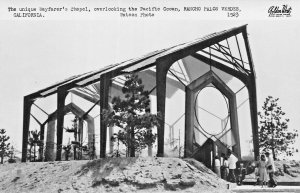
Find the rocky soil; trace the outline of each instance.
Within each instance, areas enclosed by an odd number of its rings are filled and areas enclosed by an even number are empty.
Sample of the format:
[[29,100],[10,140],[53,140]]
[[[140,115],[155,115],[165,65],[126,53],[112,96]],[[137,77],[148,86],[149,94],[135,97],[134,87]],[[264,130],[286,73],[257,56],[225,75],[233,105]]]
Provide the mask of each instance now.
[[[275,169],[276,167],[275,175],[274,175],[277,182],[292,182],[292,183],[296,182],[300,184],[300,161],[288,161],[284,160],[282,161],[275,161]],[[244,177],[246,178],[245,181],[248,182],[256,182],[257,177],[255,176],[254,172],[254,168],[248,170],[249,174]]]
[[90,161],[65,161],[61,162],[29,163],[5,164],[0,166],[0,192],[10,193],[15,192],[29,193],[40,192],[54,193],[55,192],[116,192],[141,192],[145,193],[152,192],[195,192],[223,192],[221,193],[231,192],[227,189],[227,183],[218,177],[201,163],[191,159],[184,160],[176,158],[110,158],[106,159],[101,159]]
[[275,175],[277,179],[277,181],[286,182],[299,182],[300,184],[300,161],[275,161],[275,165],[277,172],[276,170]]

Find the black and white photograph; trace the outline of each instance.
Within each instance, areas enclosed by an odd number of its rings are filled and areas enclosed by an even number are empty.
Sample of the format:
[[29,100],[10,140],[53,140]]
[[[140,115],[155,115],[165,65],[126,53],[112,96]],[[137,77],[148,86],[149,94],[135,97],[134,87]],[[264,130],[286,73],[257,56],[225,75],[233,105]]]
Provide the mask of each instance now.
[[296,1],[265,0],[261,1],[200,1],[194,0],[186,2],[177,0],[163,1],[127,1],[47,0],[37,1],[3,0],[0,6],[0,193],[54,193],[125,192],[148,193],[180,192],[197,193],[300,192],[300,48],[300,3]]

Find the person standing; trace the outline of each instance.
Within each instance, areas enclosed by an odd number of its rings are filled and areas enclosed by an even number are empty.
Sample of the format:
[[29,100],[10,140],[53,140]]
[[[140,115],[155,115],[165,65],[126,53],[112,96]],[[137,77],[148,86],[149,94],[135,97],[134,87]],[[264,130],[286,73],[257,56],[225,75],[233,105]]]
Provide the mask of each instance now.
[[236,157],[232,154],[231,150],[228,150],[228,165],[229,169],[228,180],[229,181],[233,183],[237,182],[236,181],[235,175],[236,163],[238,161]]
[[255,186],[256,184],[257,186],[260,182],[259,175],[259,169],[258,171],[259,165],[260,160],[261,162],[260,156],[257,156],[257,162],[255,162],[255,172],[254,172],[257,179],[256,180]]
[[224,156],[223,167],[223,173],[224,171],[223,175],[223,179],[226,180],[228,179],[229,171],[229,167],[228,160],[226,156]]
[[229,171],[228,166],[228,162],[227,158],[223,152],[221,155],[222,160],[221,158],[221,177],[223,180],[227,180],[228,175]]
[[220,160],[218,156],[215,156],[215,168],[214,166],[215,173],[219,176],[217,177],[221,177],[221,173],[220,169],[221,165]]
[[265,155],[261,155],[260,160],[258,164],[258,168],[259,178],[262,185],[263,188],[266,183],[267,185],[268,177],[266,165],[267,164]]
[[267,169],[267,173],[269,174],[269,186],[271,187],[275,187],[277,186],[277,182],[274,179],[275,166],[274,161],[272,157],[269,152],[266,152],[266,156],[268,160],[267,161],[266,165]]

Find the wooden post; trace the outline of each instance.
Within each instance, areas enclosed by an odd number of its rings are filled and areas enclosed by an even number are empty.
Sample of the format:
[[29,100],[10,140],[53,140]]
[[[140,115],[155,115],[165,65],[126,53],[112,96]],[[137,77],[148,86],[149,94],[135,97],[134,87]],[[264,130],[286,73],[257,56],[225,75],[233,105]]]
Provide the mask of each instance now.
[[45,157],[45,161],[53,161],[55,160],[54,155],[54,146],[55,130],[55,119],[54,117],[50,117],[52,118],[48,121],[47,128],[47,133],[46,144]]
[[248,59],[250,67],[251,73],[248,78],[248,82],[250,83],[246,85],[248,89],[249,97],[249,101],[251,117],[252,129],[253,140],[254,154],[255,160],[258,158],[259,154],[259,146],[258,127],[258,123],[257,106],[257,102],[256,83],[256,76],[254,67],[254,63],[252,57],[251,48],[250,50],[250,45],[247,34],[246,27],[245,28],[242,33],[244,41]]
[[158,146],[157,153],[157,157],[163,157],[164,155],[164,140],[165,120],[165,111],[166,91],[166,79],[167,73],[172,63],[168,61],[165,61],[161,60],[157,62],[156,67],[156,83],[157,103],[157,110],[161,115],[159,122],[160,126],[159,125],[157,133],[158,135],[158,140],[157,144]]
[[195,95],[193,91],[190,88],[186,87],[185,92],[186,92],[185,105],[185,113],[186,111],[185,118],[185,132],[184,151],[184,157],[190,157],[193,153],[193,144],[194,126],[194,109],[193,107],[195,99]]
[[256,82],[254,77],[252,77],[250,81],[252,83],[247,86],[249,95],[249,102],[251,118],[252,132],[253,138],[254,156],[256,160],[259,155],[259,143],[258,128],[258,124],[257,105],[257,101],[256,86]]
[[23,134],[22,151],[22,162],[26,162],[27,154],[28,139],[28,135],[30,123],[30,119],[31,107],[33,103],[33,102],[29,97],[25,96],[24,98],[23,111]]
[[104,121],[104,117],[102,113],[102,112],[104,109],[108,109],[109,90],[111,79],[110,81],[110,77],[106,74],[103,74],[100,78],[100,114],[101,112],[100,119],[100,158],[105,158],[106,150],[107,132],[107,125]]
[[57,93],[57,133],[56,131],[57,137],[57,144],[56,161],[61,161],[62,144],[63,138],[64,117],[64,112],[65,100],[68,93],[66,89],[62,87],[59,87]]
[[77,157],[80,159],[82,159],[82,155],[83,149],[82,151],[83,137],[83,119],[81,118],[79,118],[78,125],[78,135],[79,135],[78,139],[80,151],[80,155]]
[[241,155],[240,138],[239,132],[238,117],[237,106],[236,97],[234,93],[232,91],[232,95],[226,97],[229,98],[230,114],[230,122],[232,130],[236,143],[236,152],[238,156],[238,159],[241,160]]
[[45,124],[41,124],[40,127],[40,141],[42,142],[40,147],[38,148],[40,148],[39,151],[40,155],[38,156],[41,158],[38,158],[42,161],[43,160],[44,148],[44,143],[45,145],[44,140],[44,132]]

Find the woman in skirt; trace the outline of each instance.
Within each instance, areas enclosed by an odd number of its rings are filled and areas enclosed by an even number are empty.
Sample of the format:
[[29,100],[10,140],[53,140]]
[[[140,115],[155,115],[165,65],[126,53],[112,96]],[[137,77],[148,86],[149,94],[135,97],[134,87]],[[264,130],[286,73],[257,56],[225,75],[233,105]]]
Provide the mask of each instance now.
[[264,185],[267,185],[268,179],[268,177],[266,165],[267,163],[266,164],[266,159],[265,155],[261,155],[261,158],[258,164],[258,167],[259,179],[262,184],[262,187],[264,187]]

